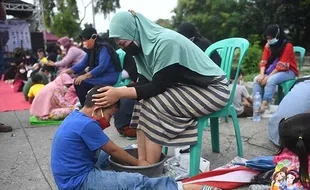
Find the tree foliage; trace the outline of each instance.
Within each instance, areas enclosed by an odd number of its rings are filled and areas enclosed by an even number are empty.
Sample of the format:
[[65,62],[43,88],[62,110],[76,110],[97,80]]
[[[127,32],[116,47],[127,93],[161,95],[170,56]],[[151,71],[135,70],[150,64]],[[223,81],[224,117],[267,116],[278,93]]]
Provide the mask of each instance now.
[[119,0],[95,0],[95,12],[98,13],[103,13],[104,17],[105,17],[105,19],[110,12],[115,12],[117,8],[120,8],[120,5]]
[[276,23],[283,27],[287,32],[287,38],[295,45],[303,46],[308,49],[310,48],[310,0],[178,0],[177,7],[172,11],[176,14],[172,18],[173,27],[176,28],[183,22],[189,22],[195,25],[200,31],[200,33],[209,39],[214,42],[223,39],[231,37],[243,37],[249,40],[251,45],[244,60],[243,68],[245,71],[250,73],[257,72],[257,67],[258,63],[261,58],[261,52],[264,44],[266,43],[264,33],[268,25]]
[[[58,37],[66,35],[66,36],[75,37],[81,31],[79,19],[79,13],[76,0],[43,0],[45,26],[53,32]],[[94,0],[95,8],[95,13],[103,13],[105,17],[111,12],[115,12],[117,8],[120,8],[119,0]],[[93,26],[90,24],[84,26],[86,27]]]
[[176,8],[174,9],[175,15],[173,18],[173,23],[175,27],[176,27],[185,21],[192,23],[197,26],[202,34],[203,34],[211,40],[215,41],[229,37],[236,36],[238,35],[243,16],[242,13],[242,6],[238,6],[241,4],[233,0],[229,1],[225,0],[179,0]]
[[170,20],[168,19],[158,19],[155,23],[163,27],[170,29],[174,29],[174,28]]
[[310,0],[178,0],[178,4],[174,11],[175,15],[172,19],[173,25],[175,28],[184,21],[192,23],[198,27],[201,33],[212,41],[216,41],[230,37],[243,37],[247,38],[251,35],[259,35],[261,41],[260,46],[262,46],[264,42],[264,38],[263,34],[267,26],[270,24],[276,23],[282,26],[288,31],[288,38],[293,41],[294,45],[300,45],[306,47],[310,42]]
[[76,2],[76,0],[43,0],[44,14],[45,26],[53,32],[57,37],[63,36],[76,37],[76,36],[80,31],[81,30],[78,22],[79,18],[78,8]]
[[76,20],[72,13],[69,9],[64,9],[62,12],[53,17],[53,22],[51,28],[52,33],[59,37],[66,36],[76,38],[81,31],[80,25],[79,24]]

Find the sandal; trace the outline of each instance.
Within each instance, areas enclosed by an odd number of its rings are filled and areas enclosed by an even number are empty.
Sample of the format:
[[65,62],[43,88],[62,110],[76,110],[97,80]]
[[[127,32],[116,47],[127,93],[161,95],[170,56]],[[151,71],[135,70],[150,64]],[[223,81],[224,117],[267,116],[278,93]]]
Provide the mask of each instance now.
[[1,123],[0,128],[0,132],[8,132],[12,131],[12,127],[11,126],[7,126]]

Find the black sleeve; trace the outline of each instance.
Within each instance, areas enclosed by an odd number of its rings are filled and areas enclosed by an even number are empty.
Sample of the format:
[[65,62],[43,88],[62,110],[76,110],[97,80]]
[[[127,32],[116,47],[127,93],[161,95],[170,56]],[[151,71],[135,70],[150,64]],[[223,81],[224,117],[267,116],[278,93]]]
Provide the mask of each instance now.
[[138,75],[137,82],[133,83],[127,85],[127,87],[133,87],[141,85],[143,85],[150,82],[150,81],[147,80],[143,75],[139,74]]
[[175,86],[179,86],[181,84],[185,84],[198,86],[203,88],[207,88],[209,84],[213,83],[214,76],[206,76],[202,75],[176,63],[177,64],[170,65],[159,71],[153,76],[152,81],[143,84],[139,83],[139,82],[133,85],[133,86],[136,90],[138,100],[143,99],[147,99],[162,93],[168,88]]
[[221,58],[217,51],[213,51],[210,56],[210,57],[214,63],[218,65],[220,68],[221,64]]
[[143,99],[147,99],[149,98],[157,95],[164,92],[167,88],[172,86],[177,85],[178,78],[178,72],[179,64],[173,64],[159,71],[153,76],[152,81],[144,84],[139,83],[139,82],[135,85],[134,86],[136,90],[137,94],[137,98],[138,100]]
[[123,69],[127,71],[131,80],[135,82],[137,81],[138,76],[136,64],[133,57],[127,54],[126,54],[124,58],[124,67]]

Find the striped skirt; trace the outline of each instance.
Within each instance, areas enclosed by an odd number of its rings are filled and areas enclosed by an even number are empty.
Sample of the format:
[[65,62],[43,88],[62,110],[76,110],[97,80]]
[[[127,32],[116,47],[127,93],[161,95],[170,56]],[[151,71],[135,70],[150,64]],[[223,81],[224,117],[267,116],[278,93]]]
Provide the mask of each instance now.
[[225,76],[221,76],[215,78],[211,84],[205,89],[195,86],[185,85],[169,88],[163,93],[145,100],[141,100],[135,104],[130,127],[142,130],[149,139],[158,144],[168,146],[179,146],[196,144],[197,140],[197,123],[199,117],[212,113],[221,109],[226,105],[229,99],[230,93],[228,86],[228,82]]

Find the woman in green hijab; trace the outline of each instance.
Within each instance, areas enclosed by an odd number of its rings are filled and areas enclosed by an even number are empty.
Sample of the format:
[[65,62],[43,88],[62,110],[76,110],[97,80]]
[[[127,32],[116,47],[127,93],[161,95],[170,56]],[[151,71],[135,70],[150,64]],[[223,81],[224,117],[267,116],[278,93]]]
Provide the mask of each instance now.
[[145,160],[151,164],[159,162],[162,146],[177,146],[192,145],[197,142],[197,122],[199,117],[212,113],[221,109],[227,104],[230,92],[225,74],[219,67],[194,44],[185,37],[171,30],[162,27],[154,23],[147,19],[141,14],[130,11],[128,12],[119,12],[112,19],[110,25],[110,37],[128,54],[134,56],[139,75],[139,81],[135,84],[120,88],[106,87],[99,90],[103,92],[93,97],[95,102],[101,106],[108,106],[122,98],[133,98],[138,100],[134,108],[130,127],[137,128],[138,147],[139,159]]

